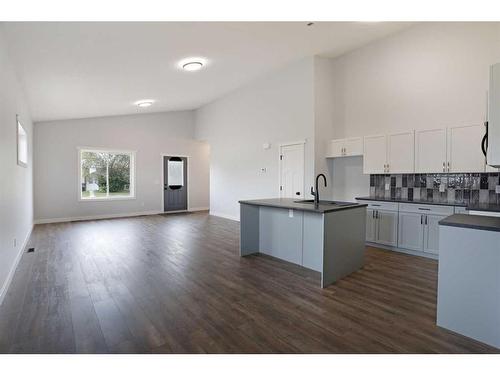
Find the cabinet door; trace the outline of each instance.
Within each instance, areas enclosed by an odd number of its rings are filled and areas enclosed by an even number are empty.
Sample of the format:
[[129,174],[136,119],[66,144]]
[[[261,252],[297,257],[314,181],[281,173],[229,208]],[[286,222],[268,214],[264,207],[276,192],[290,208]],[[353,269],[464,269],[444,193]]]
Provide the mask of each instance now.
[[345,146],[346,156],[352,156],[363,155],[363,139],[359,137],[360,138],[349,138],[345,139]]
[[336,140],[332,140],[330,144],[330,152],[329,157],[338,157],[343,156],[344,140],[345,139],[338,139]]
[[424,246],[423,251],[429,253],[438,254],[439,250],[439,221],[447,216],[428,214],[430,215],[426,215],[426,219],[424,225]]
[[481,150],[481,142],[483,134],[483,125],[473,125],[471,126],[450,127],[448,130],[448,160],[450,172],[485,172],[485,158]]
[[398,235],[398,247],[417,251],[423,251],[424,230],[423,219],[423,214],[407,212],[399,212]]
[[366,241],[371,242],[375,242],[376,240],[376,225],[377,223],[375,217],[375,210],[371,209],[367,209],[366,212]]
[[364,137],[364,147],[363,170],[363,174],[381,174],[385,173],[384,165],[386,164],[387,148],[387,143],[385,134],[380,136],[370,136]]
[[392,246],[397,246],[398,217],[398,213],[390,211],[378,210],[376,214],[377,218],[377,238],[376,242],[382,244]]
[[415,173],[441,173],[445,172],[445,167],[447,159],[447,150],[446,146],[447,140],[447,133],[445,128],[440,129],[426,130],[417,130],[415,133]]
[[415,165],[414,160],[415,160],[414,133],[413,131],[409,132],[393,134],[388,135],[387,164],[390,173],[414,173],[415,169]]

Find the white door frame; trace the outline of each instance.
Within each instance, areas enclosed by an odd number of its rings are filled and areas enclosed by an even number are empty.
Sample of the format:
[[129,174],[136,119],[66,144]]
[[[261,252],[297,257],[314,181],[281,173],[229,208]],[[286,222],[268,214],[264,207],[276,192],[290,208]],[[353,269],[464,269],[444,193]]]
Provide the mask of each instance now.
[[[161,178],[161,206],[160,213],[169,213],[190,212],[190,196],[189,192],[190,182],[189,174],[190,168],[190,160],[191,156],[187,155],[182,155],[174,153],[161,153],[161,174],[160,172]],[[187,173],[187,208],[186,210],[168,211],[168,212],[164,210],[164,163],[164,156],[171,156],[182,157],[186,158],[188,162]]]
[[281,188],[282,184],[282,162],[281,158],[282,152],[282,148],[287,146],[300,145],[302,146],[302,150],[303,166],[304,166],[302,186],[303,194],[303,198],[301,199],[305,199],[306,194],[305,189],[305,149],[306,140],[305,140],[300,141],[283,143],[279,144],[278,153],[279,170],[278,183],[278,192],[280,199],[282,196],[282,192]]

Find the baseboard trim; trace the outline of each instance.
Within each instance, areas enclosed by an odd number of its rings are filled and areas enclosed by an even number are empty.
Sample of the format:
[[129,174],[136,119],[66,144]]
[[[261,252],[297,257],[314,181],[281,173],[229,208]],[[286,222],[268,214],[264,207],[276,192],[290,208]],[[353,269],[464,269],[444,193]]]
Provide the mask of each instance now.
[[231,220],[240,222],[240,218],[239,217],[226,214],[210,210],[209,213],[209,215],[220,217]]
[[121,218],[128,217],[143,216],[156,215],[162,212],[160,211],[143,211],[141,212],[110,214],[98,215],[75,217],[60,218],[40,219],[36,219],[34,224],[41,224],[56,223],[78,221],[83,221],[104,219]]
[[34,227],[33,223],[27,235],[24,240],[22,245],[10,270],[6,280],[3,285],[0,291],[0,306],[2,305],[9,288],[14,276],[15,272],[16,271],[23,254],[27,246]]
[[398,247],[394,247],[370,242],[366,242],[366,245],[371,247],[403,253],[408,255],[412,255],[437,260],[439,259],[439,256],[435,254],[416,251],[404,249]]
[[[120,218],[142,216],[146,216],[162,214],[168,213],[169,212],[157,211],[143,211],[139,212],[126,213],[112,214],[96,215],[76,217],[59,218],[37,219],[33,222],[36,224],[42,224],[57,223],[79,221],[85,221],[105,219]],[[190,212],[205,211],[209,210],[209,207],[194,207],[196,208],[191,208],[186,211],[175,211],[178,212]]]

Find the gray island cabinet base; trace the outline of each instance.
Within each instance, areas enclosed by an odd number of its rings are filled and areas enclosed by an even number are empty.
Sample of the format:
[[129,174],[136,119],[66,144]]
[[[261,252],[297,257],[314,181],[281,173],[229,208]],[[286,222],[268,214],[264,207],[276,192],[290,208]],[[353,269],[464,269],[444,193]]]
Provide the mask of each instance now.
[[[256,253],[261,253],[291,262],[316,271],[321,272],[321,286],[325,287],[345,276],[360,269],[364,263],[366,212],[366,205],[354,204],[335,208],[323,204],[316,210],[313,205],[296,204],[290,199],[268,199],[255,201],[240,201],[240,255],[245,256]],[[270,202],[280,202],[274,206]]]

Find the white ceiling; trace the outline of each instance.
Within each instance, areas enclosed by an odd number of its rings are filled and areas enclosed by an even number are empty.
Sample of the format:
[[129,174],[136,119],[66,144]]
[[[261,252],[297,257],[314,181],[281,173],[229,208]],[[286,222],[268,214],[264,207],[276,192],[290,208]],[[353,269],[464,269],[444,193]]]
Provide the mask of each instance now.
[[[297,59],[316,54],[333,57],[410,26],[410,23],[321,22],[309,27],[303,22],[252,22],[224,23],[220,22],[104,23],[44,23],[4,23],[11,54],[26,92],[34,121],[91,117],[146,112],[193,109],[210,102],[253,79]],[[206,68],[198,72],[184,72],[177,67],[178,61],[188,56],[201,56],[209,59]],[[146,109],[139,109],[132,104],[139,99],[154,99],[156,104]]]

